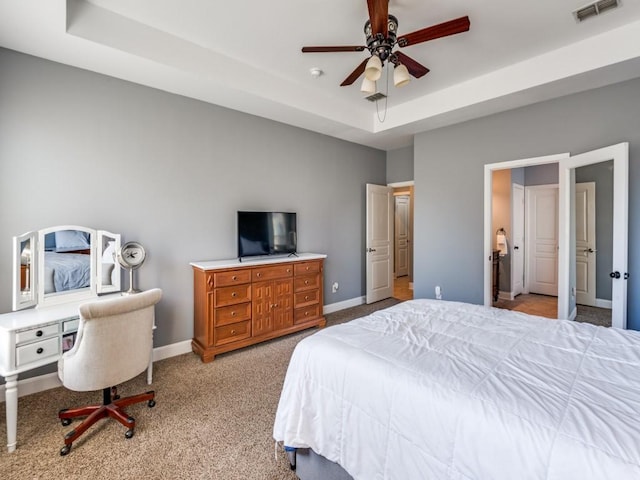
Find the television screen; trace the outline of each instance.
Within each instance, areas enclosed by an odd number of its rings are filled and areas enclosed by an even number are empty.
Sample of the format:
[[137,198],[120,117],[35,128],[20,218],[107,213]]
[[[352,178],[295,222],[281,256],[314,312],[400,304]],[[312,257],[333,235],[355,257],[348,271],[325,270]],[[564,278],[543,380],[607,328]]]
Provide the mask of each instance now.
[[260,212],[238,211],[238,258],[250,256],[288,254],[296,253],[297,246],[296,213],[284,212]]

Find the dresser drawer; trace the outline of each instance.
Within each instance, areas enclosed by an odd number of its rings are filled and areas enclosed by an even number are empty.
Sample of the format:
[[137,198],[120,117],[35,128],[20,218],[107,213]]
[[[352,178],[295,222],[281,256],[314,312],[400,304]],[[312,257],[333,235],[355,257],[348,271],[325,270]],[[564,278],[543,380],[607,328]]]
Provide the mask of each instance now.
[[295,294],[294,301],[294,307],[297,308],[301,307],[315,304],[319,302],[319,289],[314,289],[316,290],[303,291]]
[[215,326],[221,326],[245,320],[249,320],[251,317],[251,302],[244,303],[215,309]]
[[251,270],[247,269],[245,270],[222,272],[218,272],[214,273],[214,283],[216,288],[247,283],[251,282]]
[[295,275],[302,275],[307,274],[316,273],[320,272],[320,268],[321,262],[317,261],[311,262],[304,262],[295,264]]
[[16,348],[16,367],[18,367],[53,356],[54,357],[58,355],[60,346],[58,336],[48,339],[21,346]]
[[58,323],[52,324],[38,327],[27,330],[16,332],[16,344],[19,344],[31,341],[45,338],[49,337],[53,335],[57,335],[59,331],[59,325]]
[[247,302],[251,300],[251,284],[245,284],[220,288],[214,289],[214,301],[215,307],[218,307],[230,305]]
[[311,306],[300,308],[296,308],[294,311],[294,324],[305,323],[303,322],[309,321],[316,318],[320,316],[320,305],[316,304]]
[[218,327],[215,328],[215,341],[214,345],[218,346],[248,338],[251,336],[251,320],[246,320],[246,321],[234,323]]
[[266,267],[256,268],[252,270],[252,279],[254,282],[257,281],[268,280],[280,278],[285,278],[293,276],[293,269],[292,265],[280,265],[276,266],[272,266]]
[[295,278],[294,283],[294,291],[298,292],[306,290],[317,289],[320,287],[320,274],[315,274],[313,275],[306,275],[300,276]]

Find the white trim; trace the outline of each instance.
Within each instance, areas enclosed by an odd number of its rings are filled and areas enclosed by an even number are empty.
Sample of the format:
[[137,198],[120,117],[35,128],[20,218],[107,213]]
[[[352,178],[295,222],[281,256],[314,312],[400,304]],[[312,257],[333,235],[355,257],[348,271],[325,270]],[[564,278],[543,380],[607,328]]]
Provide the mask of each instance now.
[[323,314],[328,314],[336,312],[344,309],[353,307],[365,304],[366,300],[366,296],[360,296],[362,297],[357,297],[347,300],[323,306]]
[[599,308],[612,309],[612,301],[610,300],[600,299],[596,298],[596,304],[595,306]]
[[395,188],[405,187],[410,186],[414,186],[415,184],[416,183],[412,180],[411,181],[407,181],[388,183],[387,186]]
[[568,320],[574,321],[576,319],[577,315],[577,306],[575,306],[571,313],[568,316]]
[[484,259],[485,257],[484,266],[484,305],[492,306],[492,284],[491,280],[492,260],[492,240],[493,236],[492,225],[492,174],[494,170],[510,169],[536,165],[555,163],[559,163],[561,159],[569,158],[570,153],[561,153],[552,155],[514,160],[484,165]]
[[153,362],[169,358],[191,352],[191,340],[186,340],[179,342],[154,348],[153,351]]
[[514,293],[511,291],[499,291],[498,295],[498,299],[501,300],[505,300],[512,301],[516,298],[515,297]]

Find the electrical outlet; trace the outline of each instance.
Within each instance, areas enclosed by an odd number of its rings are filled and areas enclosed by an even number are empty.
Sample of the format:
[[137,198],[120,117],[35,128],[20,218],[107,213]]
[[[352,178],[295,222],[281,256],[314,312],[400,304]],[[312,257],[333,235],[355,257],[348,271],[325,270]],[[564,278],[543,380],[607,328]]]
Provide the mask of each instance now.
[[336,293],[338,291],[339,287],[339,286],[338,282],[334,282],[332,286],[332,293]]
[[435,286],[435,298],[439,300],[443,299],[442,298],[442,290],[440,286]]

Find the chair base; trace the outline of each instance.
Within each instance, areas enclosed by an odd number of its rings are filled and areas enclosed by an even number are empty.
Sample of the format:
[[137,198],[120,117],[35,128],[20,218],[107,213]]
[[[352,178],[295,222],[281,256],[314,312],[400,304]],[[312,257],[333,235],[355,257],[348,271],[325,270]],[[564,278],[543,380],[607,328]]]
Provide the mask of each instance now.
[[134,435],[135,419],[127,414],[123,408],[136,403],[147,402],[150,408],[155,407],[155,391],[150,391],[140,394],[124,398],[119,398],[114,387],[112,388],[105,388],[103,391],[103,405],[94,405],[70,409],[64,409],[59,412],[58,416],[63,426],[69,425],[72,418],[83,417],[87,417],[77,427],[65,434],[64,438],[65,446],[61,449],[60,454],[65,455],[69,453],[73,442],[91,426],[99,420],[103,418],[110,417],[116,420],[128,429],[125,434],[125,438],[130,438]]

